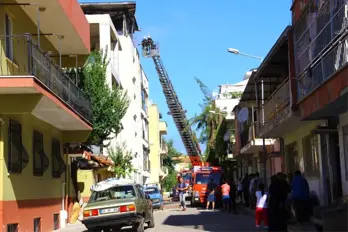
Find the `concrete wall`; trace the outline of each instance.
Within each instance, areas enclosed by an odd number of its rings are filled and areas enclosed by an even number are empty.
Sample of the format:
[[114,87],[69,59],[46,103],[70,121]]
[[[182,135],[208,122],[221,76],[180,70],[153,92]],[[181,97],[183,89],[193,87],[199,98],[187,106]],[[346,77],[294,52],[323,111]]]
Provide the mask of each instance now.
[[[25,114],[21,115],[12,115],[2,116],[6,123],[1,127],[0,144],[0,189],[3,191],[0,191],[0,221],[2,228],[6,228],[6,225],[10,223],[19,223],[22,232],[26,230],[31,231],[33,227],[33,219],[39,217],[43,220],[42,231],[51,231],[53,228],[53,214],[58,214],[61,209],[62,197],[62,188],[64,181],[64,174],[59,178],[52,178],[52,157],[51,146],[53,138],[63,141],[62,132],[48,124],[38,119],[30,114]],[[22,143],[29,156],[29,162],[21,174],[9,174],[7,169],[8,139],[8,127],[10,118],[22,124]],[[40,132],[44,135],[44,150],[49,160],[49,167],[42,176],[33,176],[33,133],[34,129]]]
[[149,112],[149,136],[150,148],[150,152],[151,170],[150,183],[159,183],[160,163],[160,139],[159,126],[160,122],[158,106],[154,104],[153,104],[149,106],[148,114]]
[[[320,121],[311,121],[306,124],[306,125],[299,128],[293,132],[284,136],[284,144],[285,146],[294,142],[297,142],[298,148],[298,155],[299,163],[300,167],[299,167],[301,172],[305,172],[305,164],[304,157],[308,154],[304,154],[302,140],[305,137],[310,134],[311,130],[312,130],[318,125],[322,124],[324,122]],[[310,186],[311,191],[314,191],[320,198],[322,202],[324,199],[324,190],[325,186],[324,185],[322,176],[321,175],[318,177],[310,177],[306,176],[307,179]],[[319,150],[319,161],[320,173],[322,173],[322,165],[321,160],[320,149]],[[319,142],[319,147],[320,147],[320,143]]]

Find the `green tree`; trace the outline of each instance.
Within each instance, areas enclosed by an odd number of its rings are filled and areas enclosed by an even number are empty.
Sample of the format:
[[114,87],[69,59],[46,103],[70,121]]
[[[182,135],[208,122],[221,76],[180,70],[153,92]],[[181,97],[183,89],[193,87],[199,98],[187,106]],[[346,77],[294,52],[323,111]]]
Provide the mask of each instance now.
[[170,140],[166,141],[165,139],[165,142],[168,148],[168,154],[163,160],[163,165],[168,168],[168,175],[163,181],[163,186],[166,191],[170,191],[173,186],[177,183],[177,174],[175,170],[175,164],[179,163],[179,161],[174,159],[176,158],[183,155],[181,152],[177,151],[177,150],[174,146],[173,140]]
[[122,178],[131,177],[131,175],[137,170],[133,167],[132,163],[133,157],[132,152],[127,150],[125,143],[123,143],[122,146],[118,145],[113,149],[107,148],[109,156],[111,159],[115,164],[114,170],[116,178]]
[[[109,141],[118,134],[119,134],[122,129],[121,121],[128,109],[130,101],[127,95],[127,92],[118,86],[109,87],[106,80],[107,68],[109,62],[107,59],[107,54],[102,51],[93,51],[89,56],[86,63],[82,69],[75,70],[79,75],[79,79],[78,84],[85,94],[87,98],[91,103],[93,115],[93,130],[86,143],[102,146],[105,142]],[[70,69],[68,72],[70,77],[74,78],[74,74]],[[103,145],[108,146],[109,142]]]
[[[225,133],[226,128],[225,117],[216,106],[213,98],[211,93],[206,85],[199,79],[195,78],[196,81],[203,95],[203,101],[200,105],[201,109],[202,110],[200,114],[197,114],[189,120],[190,122],[189,126],[194,126],[196,131],[200,133],[198,140],[201,143],[205,143],[206,147],[205,154],[204,154],[206,161],[210,162],[215,163],[217,158],[224,156],[226,152],[226,147],[227,145],[225,141],[223,141],[223,133]],[[212,113],[213,110],[216,113]]]

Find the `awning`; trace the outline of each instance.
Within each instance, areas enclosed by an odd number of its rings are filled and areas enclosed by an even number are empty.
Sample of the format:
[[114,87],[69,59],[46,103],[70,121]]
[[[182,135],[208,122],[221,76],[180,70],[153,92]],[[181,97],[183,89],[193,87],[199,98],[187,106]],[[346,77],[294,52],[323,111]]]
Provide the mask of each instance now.
[[264,100],[267,100],[280,84],[287,78],[289,74],[288,63],[288,33],[290,29],[290,26],[287,26],[280,36],[263,61],[257,70],[253,71],[249,79],[240,101],[241,102],[256,102],[255,80],[259,83],[258,86],[258,97],[260,101],[262,92],[261,87],[261,81],[265,82],[264,83]]

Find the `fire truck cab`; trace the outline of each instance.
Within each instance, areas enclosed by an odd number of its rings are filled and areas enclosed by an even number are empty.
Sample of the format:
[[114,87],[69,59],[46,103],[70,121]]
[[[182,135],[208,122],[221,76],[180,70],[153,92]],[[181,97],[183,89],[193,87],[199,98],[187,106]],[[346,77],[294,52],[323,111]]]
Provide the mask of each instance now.
[[207,186],[211,179],[213,179],[214,183],[218,186],[216,190],[215,189],[215,193],[217,204],[221,201],[222,197],[221,190],[221,184],[223,177],[223,172],[221,167],[213,167],[203,166],[196,170],[193,174],[192,179],[193,189],[191,203],[192,206],[199,205],[206,203],[208,194]]

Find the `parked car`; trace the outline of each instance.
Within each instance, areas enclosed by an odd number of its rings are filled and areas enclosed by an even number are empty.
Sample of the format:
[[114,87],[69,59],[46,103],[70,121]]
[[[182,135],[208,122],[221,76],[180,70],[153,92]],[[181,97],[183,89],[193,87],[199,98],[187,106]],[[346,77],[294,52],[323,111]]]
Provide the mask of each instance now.
[[152,201],[152,205],[154,209],[163,209],[163,197],[159,190],[157,186],[152,186],[146,185],[148,186],[144,186],[144,190],[145,194],[147,194],[151,200]]
[[144,232],[145,227],[145,223],[147,223],[149,228],[155,227],[152,203],[143,191],[140,185],[132,183],[132,181],[121,181],[114,178],[110,178],[91,187],[92,193],[88,202],[84,209],[82,223],[87,227],[88,231],[108,231],[112,228],[112,231],[120,231],[125,226],[132,226],[135,231],[140,232]]

